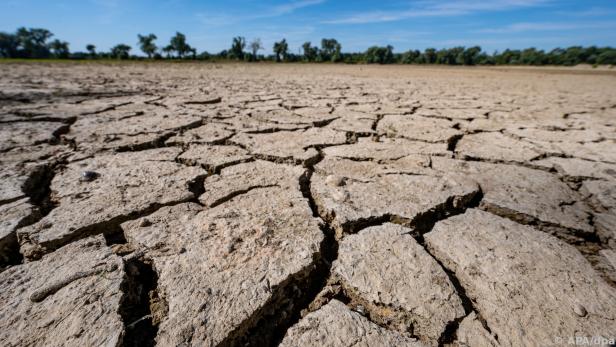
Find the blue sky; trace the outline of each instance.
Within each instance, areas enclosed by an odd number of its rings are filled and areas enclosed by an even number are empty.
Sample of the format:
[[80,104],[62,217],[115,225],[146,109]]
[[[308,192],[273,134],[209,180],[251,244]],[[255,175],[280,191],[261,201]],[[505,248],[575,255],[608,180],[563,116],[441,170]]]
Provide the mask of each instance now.
[[232,37],[240,35],[247,39],[260,38],[269,53],[274,42],[285,37],[294,53],[306,41],[317,43],[324,37],[336,38],[343,45],[343,51],[364,51],[368,46],[392,44],[397,52],[416,49],[479,45],[489,52],[511,48],[537,47],[544,49],[575,45],[616,46],[616,0],[591,1],[555,0],[414,0],[371,1],[311,0],[235,0],[219,1],[173,0],[0,0],[0,31],[13,31],[19,26],[48,28],[59,38],[68,41],[72,51],[84,50],[87,43],[94,43],[101,52],[118,43],[133,45],[133,53],[138,53],[137,34],[156,33],[160,47],[177,31],[186,34],[189,44],[201,51],[217,52],[230,46]]

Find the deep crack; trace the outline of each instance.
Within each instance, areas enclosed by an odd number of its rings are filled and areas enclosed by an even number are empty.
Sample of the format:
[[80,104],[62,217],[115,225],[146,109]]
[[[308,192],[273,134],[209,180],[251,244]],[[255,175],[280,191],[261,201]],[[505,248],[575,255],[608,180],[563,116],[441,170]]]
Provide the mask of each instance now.
[[40,216],[41,218],[47,215],[56,206],[51,199],[51,183],[58,169],[66,163],[62,162],[58,162],[54,164],[46,164],[37,166],[28,178],[22,187],[22,191],[30,198],[30,203],[36,206],[39,210]]
[[[302,312],[305,312],[321,291],[325,287],[330,276],[331,267],[338,254],[338,243],[335,239],[333,229],[327,224],[320,224],[324,237],[320,247],[319,253],[315,254],[312,265],[287,279],[273,290],[272,297],[262,308],[255,312],[224,340],[218,346],[246,346],[277,345],[281,342],[289,328],[295,325],[302,317]],[[301,191],[309,206],[314,217],[318,217],[318,212],[310,191],[310,181],[313,171],[312,165],[307,168],[305,174],[300,177],[299,183]],[[319,150],[319,162],[322,158],[322,154]]]
[[291,276],[274,288],[270,298],[263,306],[246,319],[220,343],[218,347],[237,346],[277,346],[283,339],[287,331],[302,318],[302,314],[325,286],[328,280],[332,263],[337,257],[338,245],[331,230],[325,225],[320,225],[324,235],[319,252],[314,254],[312,264]]
[[162,295],[158,291],[157,287],[158,281],[158,276],[150,260],[146,259],[133,258],[129,260],[125,261],[125,278],[122,284],[122,288],[123,296],[120,303],[119,314],[121,315],[125,330],[122,340],[122,346],[127,347],[156,346],[155,340],[158,330],[158,325],[166,317],[168,310],[168,306]]

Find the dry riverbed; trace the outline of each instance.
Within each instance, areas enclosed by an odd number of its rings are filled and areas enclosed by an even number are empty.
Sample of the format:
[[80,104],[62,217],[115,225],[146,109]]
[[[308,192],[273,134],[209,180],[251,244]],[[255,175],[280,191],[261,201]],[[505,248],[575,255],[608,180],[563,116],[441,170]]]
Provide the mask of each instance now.
[[576,338],[609,343],[616,335],[616,74],[606,70],[453,68],[310,65],[230,64],[14,64],[0,64],[0,343],[5,346],[520,346],[565,345]]

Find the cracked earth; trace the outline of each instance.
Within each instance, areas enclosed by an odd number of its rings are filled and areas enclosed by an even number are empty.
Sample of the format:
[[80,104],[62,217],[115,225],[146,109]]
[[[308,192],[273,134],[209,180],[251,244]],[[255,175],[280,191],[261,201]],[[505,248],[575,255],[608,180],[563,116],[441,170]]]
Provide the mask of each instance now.
[[487,69],[303,65],[132,64],[2,64],[0,84],[0,340],[4,346],[555,346],[576,337],[616,338],[616,74],[550,69]]

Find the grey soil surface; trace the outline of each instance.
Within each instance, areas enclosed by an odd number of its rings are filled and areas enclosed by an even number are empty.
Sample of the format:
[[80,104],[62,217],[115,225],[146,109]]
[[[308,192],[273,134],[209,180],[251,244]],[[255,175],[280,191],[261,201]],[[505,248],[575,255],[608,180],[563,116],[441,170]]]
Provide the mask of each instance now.
[[244,64],[10,64],[0,64],[0,336],[1,346],[559,346],[587,340],[603,346],[616,339],[616,75],[609,71],[553,69],[516,69]]

